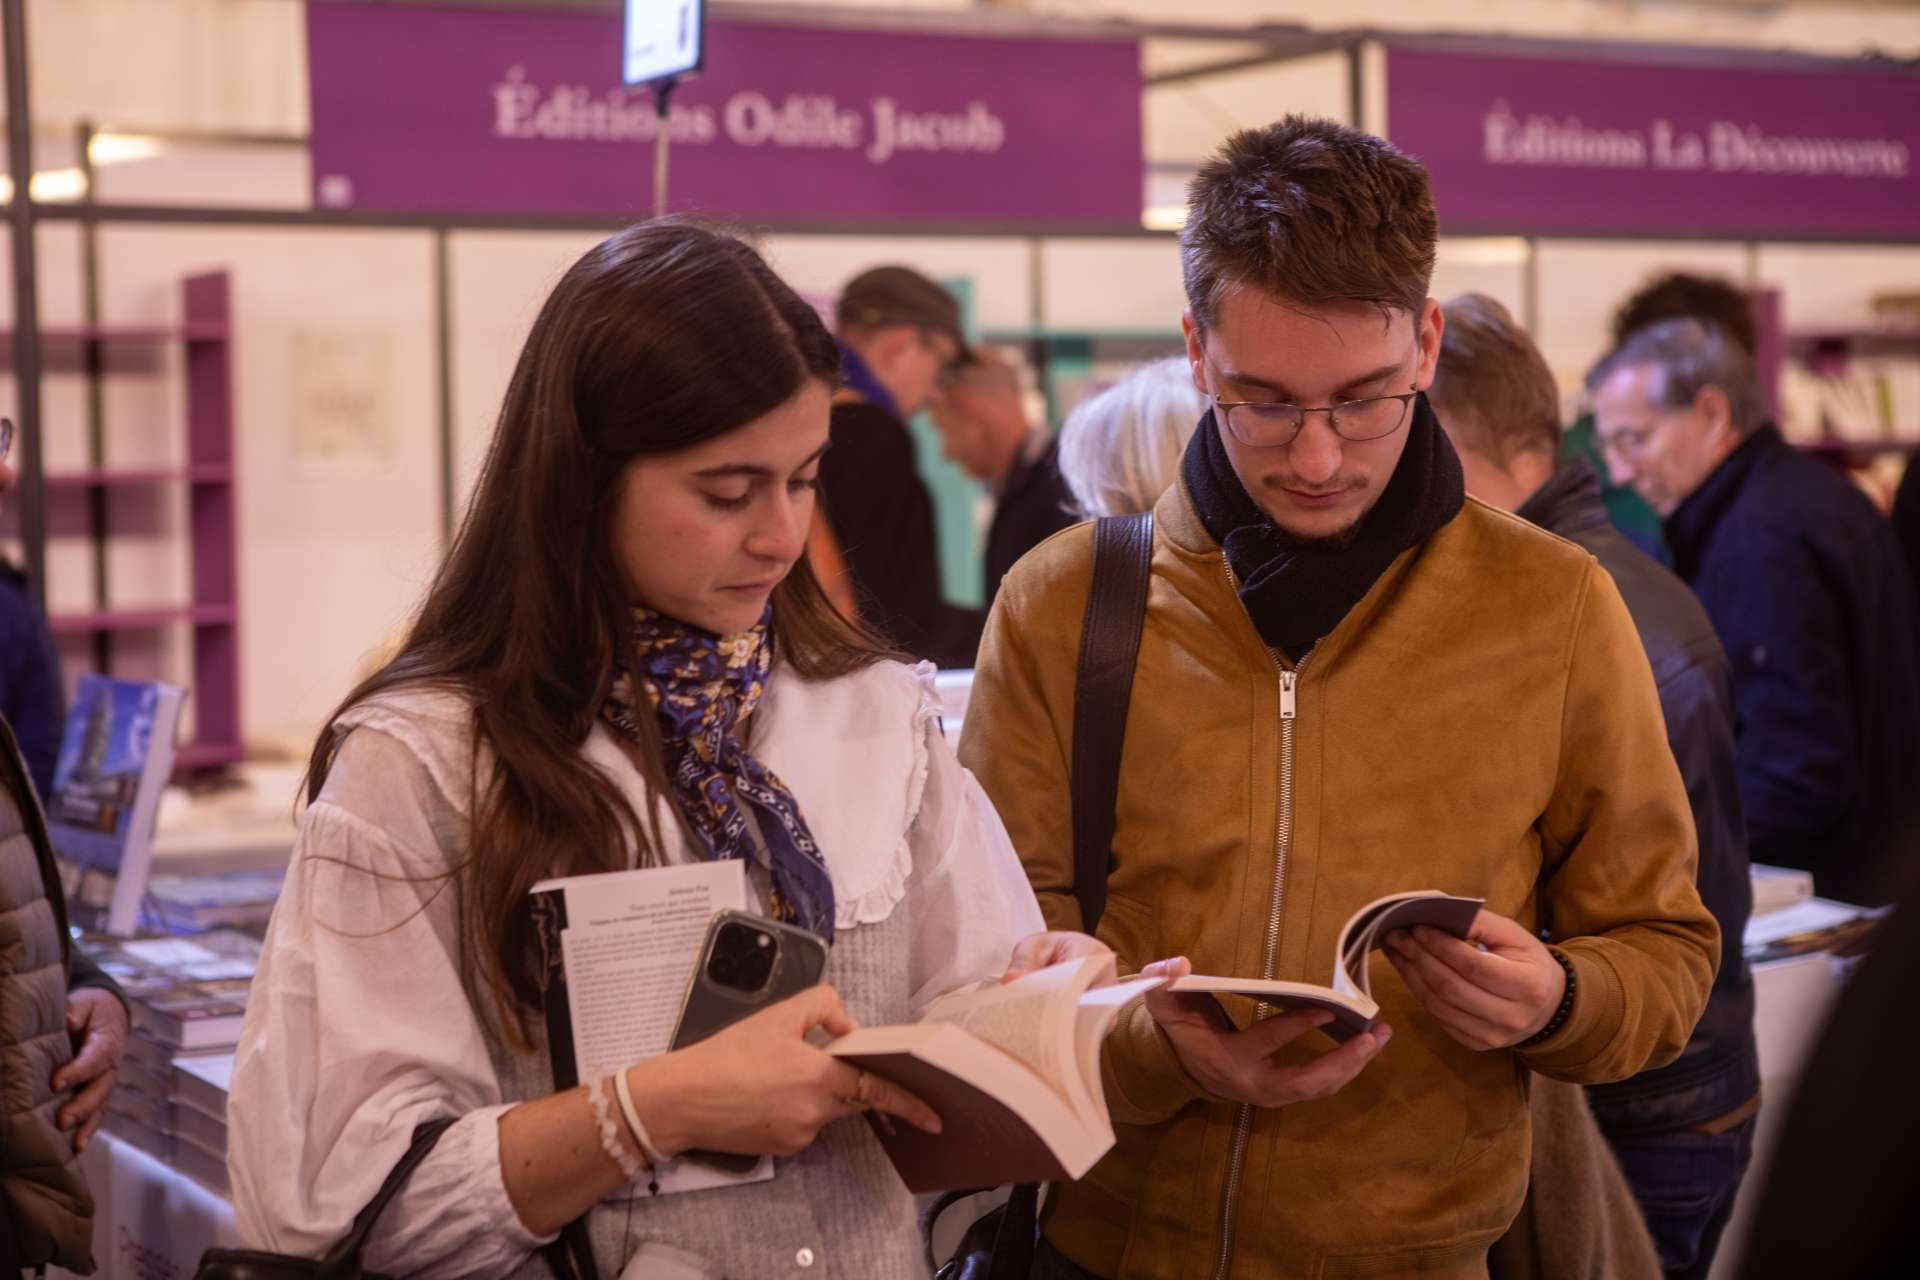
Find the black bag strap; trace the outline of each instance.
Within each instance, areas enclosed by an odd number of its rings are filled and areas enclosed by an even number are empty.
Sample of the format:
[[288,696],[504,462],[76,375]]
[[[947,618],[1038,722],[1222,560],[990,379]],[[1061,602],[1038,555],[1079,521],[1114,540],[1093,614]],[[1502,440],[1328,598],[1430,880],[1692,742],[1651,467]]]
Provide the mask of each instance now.
[[1104,910],[1124,732],[1146,608],[1151,565],[1153,520],[1151,511],[1132,515],[1100,518],[1095,525],[1092,578],[1083,620],[1076,678],[1070,780],[1074,855],[1074,891],[1081,907],[1082,931],[1092,935]]
[[[376,1194],[358,1214],[346,1235],[320,1260],[314,1272],[315,1280],[374,1280],[363,1271],[362,1254],[368,1235],[385,1209],[454,1121],[451,1117],[425,1122],[416,1128],[409,1148],[396,1164]],[[541,1250],[558,1280],[594,1280],[598,1273],[585,1232],[585,1221],[583,1217],[567,1225],[558,1239]]]
[[454,1121],[451,1117],[424,1122],[415,1129],[410,1146],[393,1168],[375,1195],[357,1214],[350,1229],[321,1259],[315,1272],[316,1280],[359,1280],[363,1275],[361,1255],[368,1236],[381,1214]]

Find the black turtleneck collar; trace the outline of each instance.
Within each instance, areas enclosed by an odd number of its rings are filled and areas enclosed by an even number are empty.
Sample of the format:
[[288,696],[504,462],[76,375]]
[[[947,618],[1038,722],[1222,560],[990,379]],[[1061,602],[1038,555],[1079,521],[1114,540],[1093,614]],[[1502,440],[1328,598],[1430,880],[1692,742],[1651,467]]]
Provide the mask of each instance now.
[[1223,548],[1240,585],[1239,597],[1264,641],[1294,661],[1304,657],[1365,595],[1397,556],[1432,535],[1460,511],[1465,497],[1460,462],[1423,393],[1416,401],[1405,448],[1381,495],[1351,538],[1337,543],[1299,541],[1273,525],[1252,499],[1232,467],[1211,411],[1202,419],[1183,457],[1182,474],[1204,527]]

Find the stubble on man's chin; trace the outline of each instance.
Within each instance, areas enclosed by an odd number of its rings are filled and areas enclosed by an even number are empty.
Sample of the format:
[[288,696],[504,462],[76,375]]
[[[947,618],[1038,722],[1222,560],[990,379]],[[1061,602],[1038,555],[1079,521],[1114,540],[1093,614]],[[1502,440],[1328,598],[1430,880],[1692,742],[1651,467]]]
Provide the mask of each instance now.
[[1271,537],[1280,549],[1289,551],[1320,550],[1337,551],[1350,546],[1357,538],[1371,510],[1371,506],[1347,526],[1327,534],[1303,534],[1288,528],[1279,522],[1270,510],[1264,512]]
[[1342,550],[1351,545],[1357,538],[1364,521],[1364,517],[1330,534],[1318,535],[1302,535],[1270,521],[1273,527],[1276,541],[1281,549],[1291,551],[1325,550],[1332,551]]

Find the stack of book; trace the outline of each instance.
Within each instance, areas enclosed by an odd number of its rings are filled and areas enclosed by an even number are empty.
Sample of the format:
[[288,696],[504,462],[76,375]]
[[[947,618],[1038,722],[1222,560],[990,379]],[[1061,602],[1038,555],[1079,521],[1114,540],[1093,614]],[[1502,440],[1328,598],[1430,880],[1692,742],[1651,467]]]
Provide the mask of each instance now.
[[244,1023],[247,993],[259,957],[260,941],[236,929],[218,929],[189,938],[126,938],[84,934],[78,944],[121,984],[129,999],[132,1026],[117,1086],[109,1097],[103,1127],[221,1193],[227,1194],[225,1105],[234,1052]]
[[273,868],[197,874],[166,873],[150,876],[142,910],[144,922],[165,932],[194,933],[221,926],[265,926],[284,886],[286,868]]

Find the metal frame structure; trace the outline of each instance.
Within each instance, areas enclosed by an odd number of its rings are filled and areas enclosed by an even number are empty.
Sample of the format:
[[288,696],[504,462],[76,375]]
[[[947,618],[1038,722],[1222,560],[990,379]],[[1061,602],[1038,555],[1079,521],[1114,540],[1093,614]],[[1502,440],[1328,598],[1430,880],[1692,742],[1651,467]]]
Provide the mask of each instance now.
[[[37,203],[23,178],[8,209],[14,270],[14,358],[22,433],[19,497],[21,535],[34,591],[44,604],[45,488],[39,435],[42,354],[38,321],[35,224],[72,222],[81,225],[83,310],[89,325],[98,321],[97,230],[108,225],[235,226],[424,231],[432,233],[436,376],[440,402],[440,501],[443,539],[451,538],[454,502],[449,236],[465,230],[612,232],[630,218],[386,212],[300,208],[252,208],[96,203],[89,154],[96,126],[77,129],[84,196],[74,203]],[[1920,60],[1846,59],[1770,51],[1675,45],[1624,44],[1361,29],[1318,31],[1292,23],[1245,27],[1115,20],[1074,20],[990,10],[897,10],[722,2],[713,11],[723,19],[926,33],[1125,40],[1182,39],[1264,45],[1264,50],[1159,73],[1144,79],[1147,87],[1191,81],[1341,51],[1349,62],[1348,119],[1364,122],[1369,89],[1367,53],[1382,44],[1511,53],[1516,56],[1572,56],[1697,65],[1918,74]],[[1133,228],[852,221],[756,220],[741,230],[755,234],[1017,238],[1039,244],[1050,238],[1165,239],[1174,233]],[[7,142],[12,174],[31,175],[32,138],[24,0],[0,0],[7,79]],[[1531,324],[1538,307],[1537,249],[1543,239],[1698,240],[1747,244],[1751,262],[1760,243],[1711,234],[1557,231],[1549,238],[1520,226],[1463,229],[1449,234],[1518,237],[1526,242],[1523,318]],[[304,137],[139,130],[162,140],[220,144],[305,146]],[[287,0],[293,2],[527,8],[529,0]],[[1769,237],[1763,243],[1920,244],[1919,230],[1912,241],[1831,236]],[[614,12],[623,0],[541,0],[546,8]],[[90,378],[89,431],[97,438],[101,428],[100,379]],[[101,355],[89,350],[90,373]],[[96,532],[105,514],[95,511]]]

